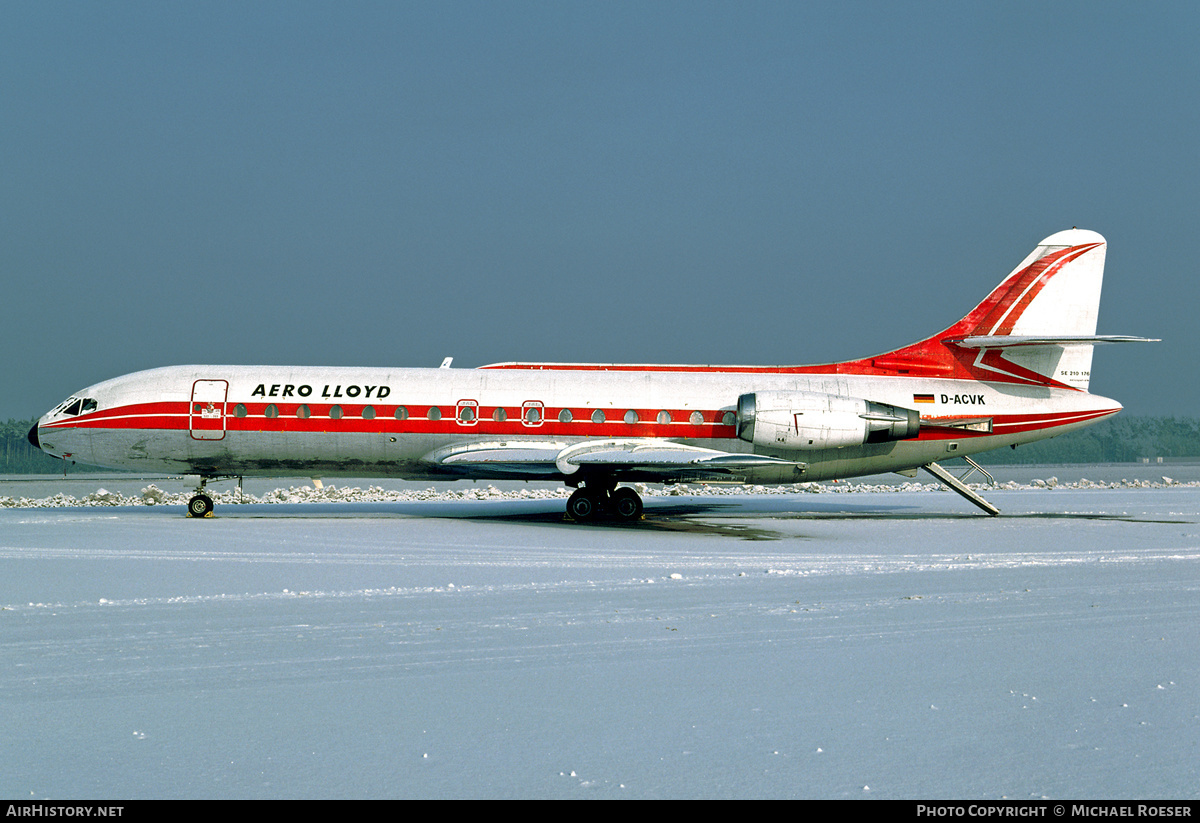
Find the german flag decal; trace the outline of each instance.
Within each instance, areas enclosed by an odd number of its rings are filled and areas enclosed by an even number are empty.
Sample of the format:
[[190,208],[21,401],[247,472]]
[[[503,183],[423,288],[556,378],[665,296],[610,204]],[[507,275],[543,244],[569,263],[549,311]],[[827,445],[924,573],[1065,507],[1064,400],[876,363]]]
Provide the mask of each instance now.
[[913,403],[935,403],[935,398],[934,394],[913,394]]

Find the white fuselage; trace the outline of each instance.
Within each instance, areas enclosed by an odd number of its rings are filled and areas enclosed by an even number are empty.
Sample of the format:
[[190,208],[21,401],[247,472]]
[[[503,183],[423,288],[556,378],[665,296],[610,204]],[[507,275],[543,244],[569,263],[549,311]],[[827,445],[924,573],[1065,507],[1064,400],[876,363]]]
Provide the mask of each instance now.
[[[197,365],[153,369],[99,383],[73,396],[93,401],[94,410],[72,414],[69,401],[42,418],[36,428],[43,450],[68,460],[111,468],[218,476],[243,475],[388,476],[415,479],[478,477],[534,479],[528,472],[508,466],[459,468],[429,458],[449,446],[474,443],[571,445],[587,440],[663,440],[733,453],[770,455],[792,462],[743,469],[730,478],[736,482],[765,483],[828,479],[910,469],[943,459],[1036,440],[1084,426],[1121,409],[1115,401],[1068,388],[923,377],[804,373],[783,370],[605,366],[544,368],[414,369]],[[807,391],[884,403],[920,412],[921,433],[915,438],[802,452],[749,443],[738,438],[737,399],[746,392]]]

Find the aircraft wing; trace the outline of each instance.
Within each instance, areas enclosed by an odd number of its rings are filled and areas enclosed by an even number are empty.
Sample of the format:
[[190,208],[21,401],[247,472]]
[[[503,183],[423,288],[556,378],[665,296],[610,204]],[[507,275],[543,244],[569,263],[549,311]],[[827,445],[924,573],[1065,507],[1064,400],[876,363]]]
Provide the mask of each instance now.
[[767,466],[790,467],[802,470],[806,464],[760,455],[728,452],[667,441],[644,439],[613,439],[574,443],[520,440],[464,443],[444,447],[425,456],[424,460],[452,470],[494,471],[500,474],[518,474],[533,477],[558,477],[589,469],[600,469],[619,478],[623,475],[667,479],[700,473],[730,476],[740,471]]

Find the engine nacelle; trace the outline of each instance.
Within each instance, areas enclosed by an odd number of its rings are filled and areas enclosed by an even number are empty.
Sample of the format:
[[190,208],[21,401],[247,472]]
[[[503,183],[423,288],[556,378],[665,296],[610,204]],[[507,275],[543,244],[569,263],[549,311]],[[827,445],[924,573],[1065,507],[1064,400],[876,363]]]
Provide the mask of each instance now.
[[918,437],[920,426],[918,411],[858,398],[804,391],[767,391],[741,395],[738,400],[737,415],[738,438],[759,446],[790,450],[817,450],[886,442]]

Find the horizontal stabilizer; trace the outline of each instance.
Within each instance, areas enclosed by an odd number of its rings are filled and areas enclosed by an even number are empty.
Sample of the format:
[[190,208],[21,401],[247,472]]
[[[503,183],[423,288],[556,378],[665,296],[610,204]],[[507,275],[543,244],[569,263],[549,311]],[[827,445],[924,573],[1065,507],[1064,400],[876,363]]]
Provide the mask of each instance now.
[[987,335],[945,339],[943,342],[966,348],[1002,348],[1018,346],[1041,346],[1056,345],[1060,346],[1081,345],[1091,345],[1105,343],[1161,342],[1157,339],[1123,335],[1085,335],[1039,336]]

